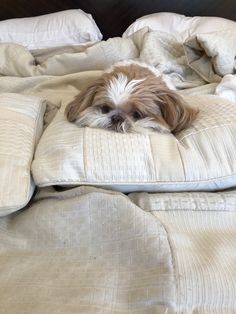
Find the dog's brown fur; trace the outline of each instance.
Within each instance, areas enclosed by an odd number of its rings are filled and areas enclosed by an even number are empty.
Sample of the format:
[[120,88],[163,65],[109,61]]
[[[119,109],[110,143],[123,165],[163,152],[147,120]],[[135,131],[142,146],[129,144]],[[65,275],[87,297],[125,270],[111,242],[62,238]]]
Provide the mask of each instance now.
[[122,73],[128,78],[128,81],[135,80],[142,80],[137,83],[129,97],[128,100],[118,106],[127,116],[131,116],[133,112],[139,112],[144,117],[149,117],[154,121],[159,124],[165,129],[176,134],[190,125],[196,117],[198,110],[190,107],[186,104],[181,96],[177,92],[170,90],[162,79],[151,72],[148,68],[142,67],[136,64],[130,64],[132,65],[119,66],[115,67],[111,72],[105,73],[91,84],[78,95],[71,103],[67,105],[65,112],[68,121],[73,122],[77,120],[84,113],[88,113],[92,108],[101,106],[105,104],[113,109],[114,105],[107,94],[107,88],[112,79]]

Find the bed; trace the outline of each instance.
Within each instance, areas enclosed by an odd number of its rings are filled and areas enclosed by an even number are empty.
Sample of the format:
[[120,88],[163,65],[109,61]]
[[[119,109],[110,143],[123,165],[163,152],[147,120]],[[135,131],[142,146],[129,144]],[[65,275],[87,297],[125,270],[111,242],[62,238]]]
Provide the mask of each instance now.
[[[23,0],[0,3],[0,113],[0,314],[141,313],[182,313],[231,314],[236,312],[236,96],[236,26],[235,17],[236,3],[232,1],[167,1],[163,3],[155,1],[70,1],[52,2],[38,1],[29,5]],[[168,134],[123,134],[90,128],[80,128],[66,120],[64,112],[66,106],[80,90],[102,74],[104,69],[121,60],[139,60],[149,64],[168,76],[181,96],[190,104],[201,109],[193,125],[176,136]]]

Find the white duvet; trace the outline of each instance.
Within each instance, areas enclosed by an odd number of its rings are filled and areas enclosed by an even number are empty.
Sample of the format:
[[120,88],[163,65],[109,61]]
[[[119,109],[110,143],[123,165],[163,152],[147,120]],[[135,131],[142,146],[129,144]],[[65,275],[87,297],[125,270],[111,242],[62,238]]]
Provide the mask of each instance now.
[[[22,121],[30,131],[21,139],[18,133],[22,126],[11,127],[8,131],[8,142],[4,141],[0,160],[8,160],[10,143],[14,141],[14,157],[16,169],[9,171],[11,163],[7,162],[3,170],[8,181],[1,182],[0,218],[0,313],[8,314],[29,313],[77,313],[208,313],[231,314],[236,312],[235,226],[236,220],[236,115],[234,63],[236,49],[231,44],[234,40],[236,32],[213,34],[207,37],[197,36],[184,44],[175,41],[168,35],[143,29],[127,39],[113,38],[76,52],[53,53],[41,62],[23,47],[12,44],[0,44],[0,92],[7,93],[14,116],[21,115]],[[117,61],[137,58],[152,64],[170,78],[188,102],[200,108],[200,114],[192,126],[177,136],[160,134],[146,135],[122,135],[103,130],[81,129],[65,120],[63,113],[66,104],[85,86],[100,75],[103,69]],[[44,131],[38,144],[36,139],[43,124],[37,124],[37,113],[44,119]],[[1,93],[0,110],[6,115],[6,98]],[[25,142],[30,143],[31,148],[25,164]],[[227,50],[221,51],[222,43],[226,44],[227,37],[230,42]],[[35,185],[40,186],[29,203]],[[47,104],[46,114],[42,114],[45,100]],[[21,110],[16,114],[18,101]],[[24,193],[31,182],[29,193]],[[120,192],[138,192],[127,195]],[[14,181],[15,172],[19,178]],[[99,186],[107,189],[99,189],[93,186]]]

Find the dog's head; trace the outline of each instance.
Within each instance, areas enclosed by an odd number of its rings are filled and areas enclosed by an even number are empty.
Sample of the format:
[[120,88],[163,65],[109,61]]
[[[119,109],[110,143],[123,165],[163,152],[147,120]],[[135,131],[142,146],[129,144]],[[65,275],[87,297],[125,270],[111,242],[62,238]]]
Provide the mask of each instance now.
[[191,124],[197,114],[197,110],[189,107],[185,104],[182,98],[174,91],[169,89],[164,81],[149,70],[149,69],[136,64],[121,66],[114,67],[112,71],[105,73],[79,94],[71,103],[67,105],[65,113],[67,118],[70,122],[74,122],[79,126],[84,127],[84,126],[108,129],[120,132],[145,132],[145,130],[155,130],[161,132],[170,132],[177,133]]

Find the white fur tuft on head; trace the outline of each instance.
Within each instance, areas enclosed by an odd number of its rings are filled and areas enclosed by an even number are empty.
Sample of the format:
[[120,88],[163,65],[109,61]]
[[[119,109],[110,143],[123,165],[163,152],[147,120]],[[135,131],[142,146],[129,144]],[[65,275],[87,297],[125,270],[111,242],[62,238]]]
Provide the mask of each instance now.
[[129,97],[137,84],[138,84],[144,80],[144,79],[131,80],[130,82],[127,77],[127,76],[122,73],[118,73],[118,75],[112,78],[109,83],[107,90],[107,97],[116,105],[118,105],[128,100]]

